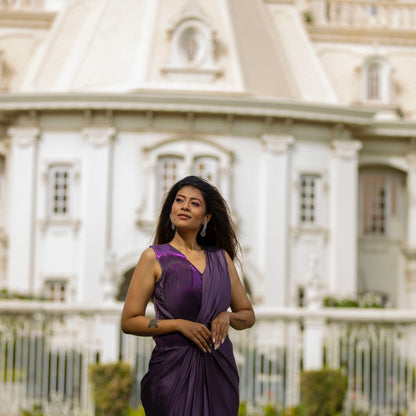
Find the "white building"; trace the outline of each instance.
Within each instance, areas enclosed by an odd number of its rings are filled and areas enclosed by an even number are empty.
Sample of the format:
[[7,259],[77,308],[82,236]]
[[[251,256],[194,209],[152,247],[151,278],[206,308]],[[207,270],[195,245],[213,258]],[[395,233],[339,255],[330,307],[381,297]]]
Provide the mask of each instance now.
[[304,289],[318,283],[323,293],[342,298],[373,291],[383,295],[390,306],[416,308],[416,2],[349,0],[73,0],[7,0],[0,4],[1,122],[0,240],[1,260],[0,287],[68,302],[97,303],[123,297],[128,280],[142,250],[150,244],[162,195],[175,180],[192,173],[208,178],[221,189],[234,214],[243,248],[244,279],[256,304],[287,306],[299,304]]

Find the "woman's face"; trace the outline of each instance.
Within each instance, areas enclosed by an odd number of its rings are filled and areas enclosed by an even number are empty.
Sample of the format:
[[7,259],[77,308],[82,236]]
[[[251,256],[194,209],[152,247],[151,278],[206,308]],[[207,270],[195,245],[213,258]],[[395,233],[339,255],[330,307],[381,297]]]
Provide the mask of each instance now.
[[178,229],[199,230],[204,221],[204,220],[209,221],[211,215],[205,215],[206,209],[205,201],[201,193],[198,189],[191,186],[185,186],[179,190],[172,205],[171,214],[171,221]]

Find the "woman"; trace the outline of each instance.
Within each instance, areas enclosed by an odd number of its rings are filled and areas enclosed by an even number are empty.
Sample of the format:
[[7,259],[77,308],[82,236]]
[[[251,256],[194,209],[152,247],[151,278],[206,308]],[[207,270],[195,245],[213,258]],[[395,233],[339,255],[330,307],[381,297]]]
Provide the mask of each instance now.
[[[242,285],[233,262],[235,258],[238,245],[227,206],[217,189],[204,180],[190,175],[176,183],[169,192],[163,204],[156,231],[154,245],[144,251],[135,269],[127,295],[122,315],[122,330],[126,333],[144,336],[153,336],[156,344],[151,357],[148,370],[141,383],[141,396],[146,415],[151,416],[237,416],[239,407],[238,386],[238,375],[231,343],[227,335],[229,326],[239,330],[251,327],[255,321],[253,309]],[[151,298],[154,304],[156,319],[145,317],[146,306]]]

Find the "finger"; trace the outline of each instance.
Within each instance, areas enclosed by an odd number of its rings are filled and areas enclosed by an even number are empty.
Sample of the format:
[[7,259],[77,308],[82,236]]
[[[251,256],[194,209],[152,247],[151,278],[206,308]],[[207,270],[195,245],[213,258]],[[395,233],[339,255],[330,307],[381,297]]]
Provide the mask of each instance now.
[[215,327],[215,334],[212,339],[212,341],[214,344],[214,348],[217,349],[221,345],[222,329],[221,330],[222,325],[218,324]]
[[198,339],[198,341],[203,348],[202,348],[204,352],[211,352],[211,349],[209,345],[208,340],[203,337],[201,334]]
[[217,337],[215,348],[218,349],[219,347],[224,341],[227,335],[228,331],[228,325],[225,323],[223,323],[218,329],[218,339]]
[[212,342],[214,345],[214,347],[216,343],[219,338],[219,336],[218,323],[215,321],[214,320],[211,326],[211,331],[212,337],[211,335]]

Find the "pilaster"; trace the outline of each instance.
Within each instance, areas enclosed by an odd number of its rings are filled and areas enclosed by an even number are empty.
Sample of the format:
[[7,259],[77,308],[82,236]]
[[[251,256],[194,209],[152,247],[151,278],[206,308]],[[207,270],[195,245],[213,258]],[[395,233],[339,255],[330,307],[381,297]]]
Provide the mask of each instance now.
[[358,152],[361,148],[361,142],[354,140],[332,140],[332,154],[330,170],[330,264],[329,290],[339,296],[350,296],[356,293],[357,258],[357,223],[358,167]]
[[290,166],[290,147],[296,142],[292,135],[264,135],[262,139],[264,147],[263,160],[261,166],[262,171],[261,190],[262,200],[260,216],[263,247],[261,249],[262,257],[261,262],[264,275],[263,301],[265,305],[283,306],[287,305],[288,293],[287,273],[288,263],[288,209],[289,195],[288,178]]
[[408,206],[407,210],[408,214],[408,228],[407,243],[408,247],[416,250],[416,151],[415,151],[407,155],[408,170],[407,181]]
[[112,192],[112,184],[113,180],[112,163],[113,139],[115,135],[115,129],[111,127],[90,127],[82,130],[82,134],[85,140],[85,171],[83,187],[83,225],[83,243],[88,249],[89,257],[84,260],[84,276],[80,276],[79,295],[81,301],[87,297],[92,301],[102,301],[104,294],[96,289],[103,286],[101,281],[105,272],[106,257],[109,247],[111,238]]
[[9,237],[9,276],[8,287],[13,290],[32,293],[34,288],[35,221],[37,178],[37,143],[40,133],[39,128],[32,127],[28,128],[10,128],[8,132],[11,142],[9,173],[10,182],[9,187],[9,225],[8,229]]
[[405,262],[405,284],[406,302],[408,307],[413,308],[416,306],[416,152],[412,147],[412,151],[407,156],[408,171],[407,178],[407,199],[408,203],[407,210],[407,241],[403,250]]

